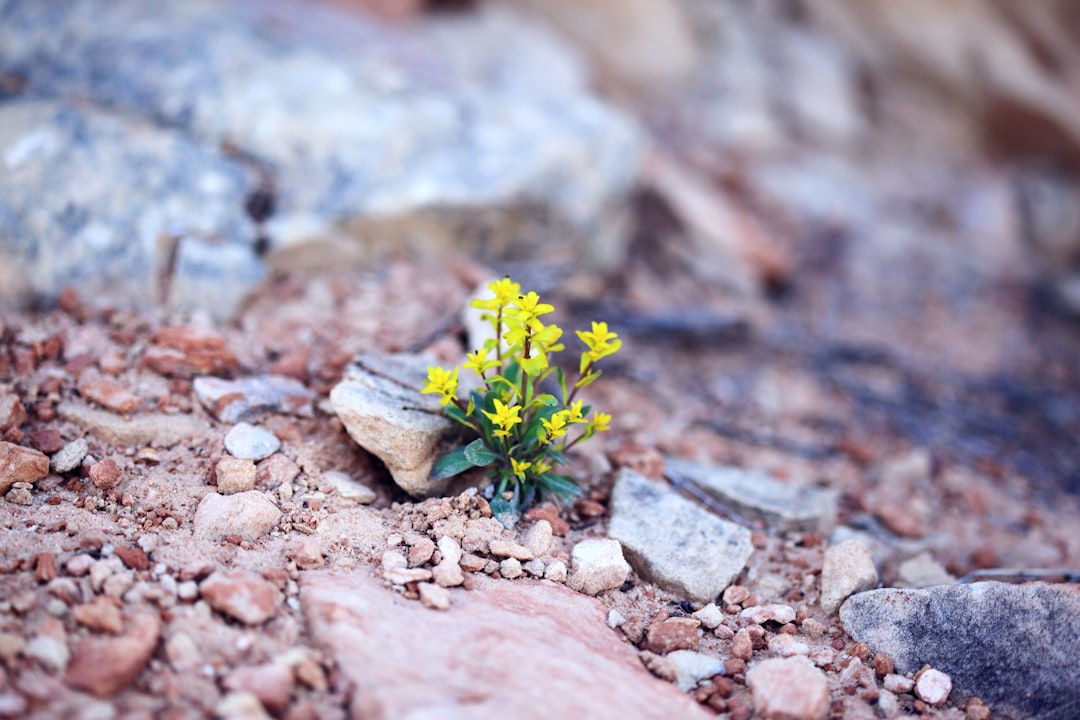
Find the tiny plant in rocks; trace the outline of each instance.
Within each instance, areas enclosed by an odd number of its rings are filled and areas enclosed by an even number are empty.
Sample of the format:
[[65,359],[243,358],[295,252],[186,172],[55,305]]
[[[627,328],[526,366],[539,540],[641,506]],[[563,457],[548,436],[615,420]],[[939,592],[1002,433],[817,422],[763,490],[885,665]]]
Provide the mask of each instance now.
[[[475,467],[486,467],[492,482],[492,509],[494,516],[512,521],[533,501],[545,495],[563,501],[581,492],[575,479],[557,471],[568,464],[566,451],[608,429],[612,416],[586,406],[577,394],[602,375],[597,363],[618,351],[622,341],[602,322],[593,322],[590,330],[575,333],[584,345],[575,379],[551,362],[551,357],[563,349],[561,328],[540,319],[554,310],[553,306],[542,302],[536,292],[521,293],[519,284],[505,277],[488,285],[489,297],[472,301],[472,306],[483,311],[483,319],[491,324],[494,334],[460,366],[450,370],[431,365],[423,392],[438,394],[447,415],[475,434],[475,438],[440,457],[432,470],[432,481],[447,478]],[[479,377],[479,388],[459,397],[459,371],[471,371]]]

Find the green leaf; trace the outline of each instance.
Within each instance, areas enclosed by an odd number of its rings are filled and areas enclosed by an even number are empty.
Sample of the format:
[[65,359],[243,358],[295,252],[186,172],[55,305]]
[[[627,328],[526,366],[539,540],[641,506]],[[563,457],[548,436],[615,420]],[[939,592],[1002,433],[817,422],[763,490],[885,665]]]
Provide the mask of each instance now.
[[567,476],[548,473],[536,478],[537,482],[548,491],[563,499],[575,496],[582,492],[580,487],[575,480]]
[[552,394],[541,394],[534,399],[534,403],[547,407],[558,407],[558,400]]
[[429,479],[433,482],[457,475],[475,466],[466,456],[465,452],[467,446],[460,446],[442,456],[435,462]]
[[493,517],[508,529],[512,529],[516,523],[517,517],[513,504],[509,501],[500,495],[496,495],[489,503]]
[[483,439],[477,439],[463,448],[463,454],[466,461],[477,467],[484,467],[493,463],[500,457],[488,448]]
[[576,382],[575,387],[585,387],[589,385],[597,379],[603,372],[598,370],[590,373]]
[[562,401],[564,405],[567,403],[568,397],[568,393],[565,372],[561,366],[556,369],[556,376],[561,391]]
[[550,447],[544,454],[555,463],[562,465],[567,465],[568,461],[563,453]]

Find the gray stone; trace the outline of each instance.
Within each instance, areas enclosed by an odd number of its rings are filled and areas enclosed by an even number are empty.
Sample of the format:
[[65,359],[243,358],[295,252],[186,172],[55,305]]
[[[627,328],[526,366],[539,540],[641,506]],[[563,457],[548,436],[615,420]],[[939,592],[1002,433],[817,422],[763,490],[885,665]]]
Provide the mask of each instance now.
[[609,536],[621,541],[631,562],[641,576],[691,600],[709,602],[715,599],[744,567],[753,551],[750,531],[720,518],[668,488],[652,481],[625,467],[619,474],[612,494]]
[[314,394],[295,378],[277,375],[260,375],[231,380],[208,376],[196,377],[193,382],[193,389],[201,404],[220,421],[234,423],[268,412],[288,414],[312,418]]
[[846,598],[855,593],[872,588],[878,582],[878,574],[869,549],[860,540],[852,539],[829,547],[825,553],[821,575],[821,594],[820,605],[827,614],[832,614]]
[[[177,133],[89,108],[50,101],[13,100],[0,106],[0,187],[0,286],[5,300],[16,301],[39,295],[56,295],[65,284],[75,287],[83,299],[150,305],[162,300],[178,308],[205,308],[226,317],[265,273],[254,251],[254,228],[243,209],[248,187],[245,169]],[[0,46],[10,50],[7,33],[12,13],[6,14]],[[41,25],[37,37],[50,35]]]
[[87,441],[83,438],[79,438],[66,444],[57,452],[51,457],[51,467],[54,473],[64,473],[69,472],[79,466],[90,450]]
[[[67,98],[80,98],[183,131],[209,145],[231,143],[274,172],[278,216],[271,218],[270,232],[279,247],[332,233],[345,221],[357,222],[349,251],[371,263],[419,236],[427,251],[459,247],[492,255],[613,265],[623,253],[623,200],[635,182],[643,144],[631,123],[589,95],[584,67],[556,36],[507,7],[491,6],[454,20],[438,19],[395,30],[332,8],[284,1],[254,5],[203,0],[152,8],[137,0],[36,3],[32,0],[6,0],[0,38],[6,66],[19,69],[36,92]],[[227,210],[242,214],[243,198],[235,198]]]
[[925,551],[899,564],[897,571],[898,575],[897,586],[904,588],[923,588],[947,584],[954,581],[955,577],[933,558],[930,552]]
[[912,590],[882,589],[851,596],[839,611],[844,628],[855,640],[866,642],[872,653],[882,652],[893,659],[897,673],[913,673],[926,664],[952,677],[955,697],[978,696],[991,706],[998,717],[1044,720],[1075,716],[1080,680],[1075,668],[1080,667],[1080,587],[1073,585],[1030,584],[1022,585],[987,582]]
[[642,652],[642,659],[648,669],[659,677],[674,683],[682,692],[688,692],[697,686],[700,681],[724,673],[724,664],[719,658],[690,650],[676,650],[664,655],[657,655],[648,651]]
[[227,433],[224,441],[226,449],[235,458],[258,460],[264,459],[281,448],[281,442],[273,433],[245,422],[241,422],[236,425]]
[[216,493],[208,493],[200,502],[193,521],[195,539],[215,541],[229,535],[237,535],[246,540],[255,540],[267,534],[277,524],[282,512],[261,491],[251,490],[226,496]]
[[833,490],[810,487],[803,487],[780,481],[767,474],[735,467],[696,463],[668,456],[664,461],[667,472],[690,481],[721,503],[749,520],[759,520],[780,531],[818,531],[828,534],[835,523],[837,508],[837,495]]
[[413,496],[426,496],[438,493],[447,487],[451,479],[431,483],[429,477],[441,442],[458,427],[443,415],[437,397],[420,394],[426,375],[426,365],[423,360],[410,356],[380,356],[362,355],[346,369],[344,379],[331,390],[330,400],[335,412],[352,438],[362,447],[383,461],[396,484]]

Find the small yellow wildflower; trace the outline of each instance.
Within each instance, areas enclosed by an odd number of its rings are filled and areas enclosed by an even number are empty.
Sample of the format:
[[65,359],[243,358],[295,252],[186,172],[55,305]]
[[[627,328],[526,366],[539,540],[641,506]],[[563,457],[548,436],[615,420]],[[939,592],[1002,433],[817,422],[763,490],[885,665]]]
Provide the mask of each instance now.
[[523,326],[533,326],[539,316],[553,312],[555,308],[551,305],[539,302],[539,297],[536,292],[530,291],[529,293],[519,296],[511,307],[508,312],[520,322]]
[[490,350],[489,346],[485,345],[474,352],[467,355],[467,361],[461,366],[466,369],[471,369],[482,378],[488,370],[499,366],[498,360],[488,360],[487,357]]
[[605,432],[609,430],[609,424],[612,418],[610,414],[597,411],[598,412],[594,412],[593,417],[587,428],[587,432],[591,434],[595,432]]
[[497,428],[494,432],[494,436],[504,438],[509,435],[511,429],[516,425],[523,421],[519,414],[521,410],[521,406],[517,405],[509,406],[498,399],[494,399],[494,403],[496,410],[495,414],[485,410],[481,410],[484,414]]
[[441,395],[440,404],[445,405],[456,400],[456,392],[458,384],[458,377],[459,369],[455,368],[452,372],[437,366],[429,366],[427,380],[422,390],[424,394],[436,393]]
[[532,462],[524,461],[519,462],[516,458],[511,458],[512,470],[513,474],[517,476],[520,480],[524,481],[526,472],[533,464]]
[[583,416],[583,401],[579,399],[575,401],[562,412],[567,413],[567,423],[586,423],[587,421]]
[[472,301],[471,306],[478,309],[497,312],[506,308],[520,295],[520,284],[511,281],[507,276],[489,284],[488,289],[491,294],[491,298],[476,299]]
[[546,474],[553,468],[552,464],[543,459],[538,459],[533,464],[532,470],[535,476],[540,476]]
[[576,334],[589,349],[582,355],[580,366],[580,372],[584,373],[586,368],[591,364],[618,351],[621,346],[621,342],[616,333],[608,331],[607,322],[597,322],[593,321],[591,331],[577,331]]
[[567,427],[568,411],[565,410],[554,413],[550,419],[540,418],[545,431],[544,436],[546,442],[550,442],[566,435]]

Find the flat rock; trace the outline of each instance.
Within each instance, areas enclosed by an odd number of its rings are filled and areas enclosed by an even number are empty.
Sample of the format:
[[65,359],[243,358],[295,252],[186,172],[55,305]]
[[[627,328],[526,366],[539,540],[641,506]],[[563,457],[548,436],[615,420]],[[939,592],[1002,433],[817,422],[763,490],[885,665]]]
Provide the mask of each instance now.
[[438,399],[431,395],[421,395],[420,390],[426,377],[426,361],[412,356],[381,356],[361,355],[347,368],[343,380],[331,390],[330,400],[335,412],[352,438],[362,447],[382,460],[397,485],[412,495],[420,497],[439,493],[448,486],[450,479],[432,483],[429,478],[441,442],[457,429],[455,424],[442,415]]
[[782,659],[769,659],[756,664],[747,674],[747,684],[752,692],[756,717],[771,720],[821,720],[827,716],[831,704],[825,674],[804,657],[796,656]]
[[720,518],[661,484],[650,480],[625,467],[618,475],[611,499],[611,518],[608,534],[622,544],[631,563],[642,576],[666,589],[698,602],[709,602],[715,599],[744,567],[753,551],[750,530]]
[[[152,305],[163,299],[176,308],[203,308],[227,316],[265,272],[254,251],[254,226],[243,210],[248,184],[245,168],[176,131],[74,103],[15,99],[0,106],[0,184],[6,189],[0,197],[0,286],[5,300],[23,300],[35,294],[56,295],[65,284],[75,287],[83,298]],[[48,13],[49,21],[42,21],[8,2],[0,46],[10,48],[12,10],[20,19],[17,24],[68,20],[78,13]],[[161,298],[160,273],[171,266],[168,298]],[[50,35],[40,27],[28,32],[40,39]],[[122,395],[92,393],[96,402]],[[126,407],[139,399],[132,395],[120,404]],[[71,36],[62,44],[71,50]]]
[[878,574],[869,548],[858,539],[850,539],[831,546],[825,552],[821,576],[821,594],[820,605],[827,614],[832,614],[846,598],[855,593],[872,588],[878,582]]
[[74,423],[103,442],[120,447],[133,447],[146,445],[163,446],[172,446],[192,436],[203,432],[207,427],[193,416],[185,414],[166,415],[162,414],[142,415],[126,417],[71,401],[59,403],[56,409],[62,418]]
[[250,490],[226,496],[218,493],[209,493],[201,500],[193,520],[195,538],[201,540],[218,540],[228,535],[236,535],[246,540],[255,540],[267,534],[277,523],[282,513],[262,491]]
[[696,463],[673,457],[666,457],[666,471],[688,480],[724,505],[732,508],[740,515],[750,520],[759,520],[780,531],[817,531],[828,534],[834,526],[837,512],[837,495],[833,490],[811,487],[804,487],[780,481],[765,473],[729,466]]
[[839,610],[844,629],[857,641],[866,642],[873,653],[881,652],[893,659],[896,673],[914,673],[926,663],[951,677],[955,695],[981,697],[1000,717],[1044,720],[1074,716],[1080,688],[1080,602],[1080,587],[1073,585],[1033,584],[1019,585],[985,582],[911,590],[883,589],[852,595]]
[[39,451],[4,441],[0,441],[0,494],[7,493],[14,483],[19,482],[33,483],[47,475],[49,471],[50,461],[48,457]]
[[247,625],[257,625],[267,620],[275,614],[282,601],[282,596],[276,588],[257,574],[244,570],[215,571],[199,585],[200,596],[215,609]]
[[65,679],[68,685],[87,691],[99,697],[107,697],[131,685],[149,661],[155,650],[161,630],[161,621],[156,612],[138,611],[125,617],[126,633],[116,638],[88,637],[82,640],[75,649],[74,656],[66,671]]
[[317,571],[301,574],[301,605],[315,640],[334,661],[339,671],[355,685],[350,708],[351,716],[501,718],[546,719],[555,714],[562,717],[708,718],[712,716],[674,686],[649,675],[633,650],[605,625],[605,610],[596,600],[539,580],[498,581],[477,575],[472,592],[454,594],[454,604],[447,612],[432,612],[383,588],[380,582],[362,573]]
[[312,418],[314,394],[295,378],[277,375],[259,375],[233,380],[210,376],[196,377],[193,382],[193,389],[200,402],[214,417],[223,422],[236,423],[265,413],[274,412]]

